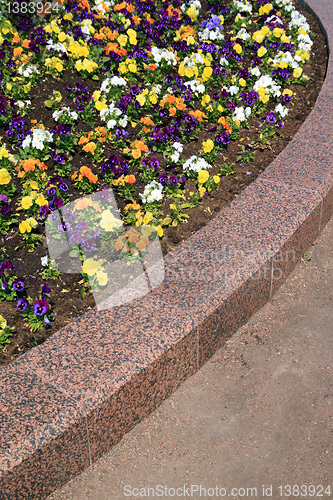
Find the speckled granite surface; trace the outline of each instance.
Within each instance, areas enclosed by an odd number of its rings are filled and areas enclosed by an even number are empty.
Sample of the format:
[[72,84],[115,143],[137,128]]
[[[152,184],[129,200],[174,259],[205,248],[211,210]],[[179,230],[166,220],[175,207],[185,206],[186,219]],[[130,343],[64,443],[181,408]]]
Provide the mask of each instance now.
[[[103,311],[92,310],[56,333],[42,345],[28,352],[3,370],[0,384],[1,420],[0,490],[2,499],[42,499],[83,470],[104,453],[139,421],[155,408],[202,365],[226,339],[258,309],[265,304],[287,277],[303,253],[313,242],[333,212],[333,62],[330,58],[325,81],[315,107],[293,140],[256,181],[207,225],[165,258],[165,281],[149,294],[132,302]],[[321,21],[331,48],[333,44],[333,4],[331,0],[308,0],[308,4]]]

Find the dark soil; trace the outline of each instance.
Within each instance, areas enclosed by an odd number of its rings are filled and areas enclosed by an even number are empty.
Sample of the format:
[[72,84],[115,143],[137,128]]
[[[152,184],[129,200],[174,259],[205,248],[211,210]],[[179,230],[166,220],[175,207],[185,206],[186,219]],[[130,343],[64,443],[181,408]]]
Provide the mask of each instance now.
[[[259,176],[289,143],[313,108],[324,81],[328,59],[325,39],[315,18],[298,4],[297,9],[306,17],[316,37],[313,44],[310,59],[304,66],[303,71],[309,78],[306,86],[292,85],[288,87],[296,93],[295,106],[289,106],[289,113],[285,120],[283,129],[279,129],[276,136],[265,146],[259,143],[260,128],[258,118],[249,118],[249,129],[241,130],[239,140],[230,143],[217,163],[235,163],[233,169],[235,173],[221,178],[218,188],[211,193],[204,196],[201,205],[188,210],[189,217],[188,221],[177,226],[164,229],[164,236],[161,241],[162,250],[165,255],[209,222],[215,215],[226,207],[236,196]],[[52,290],[51,304],[56,312],[56,317],[50,329],[39,332],[31,333],[27,325],[22,318],[14,303],[1,301],[1,313],[7,320],[9,326],[15,326],[16,330],[11,338],[11,343],[0,350],[0,367],[8,364],[35,345],[41,344],[52,334],[95,305],[92,293],[87,293],[83,299],[82,287],[79,283],[81,275],[65,274],[56,279],[48,279]],[[41,257],[47,255],[46,242],[43,236],[43,245],[39,245],[33,253],[27,253],[27,247],[21,243],[17,229],[9,235],[7,242],[0,242],[1,246],[5,243],[6,251],[18,268],[17,275],[22,276],[27,275],[26,283],[29,287],[29,295],[37,298],[41,280]],[[65,87],[77,84],[78,76],[66,71],[62,81],[48,78],[31,91],[32,110],[24,119],[32,119],[37,118],[48,129],[55,125],[51,112],[45,108],[44,103],[50,96],[53,90],[57,90],[66,96]],[[184,149],[184,159],[196,154],[205,136],[204,130],[195,141]],[[235,159],[241,154],[241,146],[251,145],[255,161],[246,163]],[[73,172],[83,165],[89,166],[96,173],[96,169],[90,160],[76,154],[72,162]],[[84,194],[72,187],[69,191],[70,200],[74,200]],[[92,91],[100,87],[100,82],[87,81],[83,83]],[[135,172],[138,181],[135,186],[139,193],[143,191],[143,185]],[[212,175],[220,173],[220,167],[215,166],[208,172]],[[90,123],[79,127],[82,132],[91,130]],[[118,207],[121,209],[125,203],[123,199],[117,198]],[[62,101],[65,106],[71,103],[70,99]],[[167,215],[168,201],[163,208]],[[191,185],[189,181],[187,189],[191,192]],[[110,146],[110,154],[114,153]],[[207,129],[213,125],[209,124]]]

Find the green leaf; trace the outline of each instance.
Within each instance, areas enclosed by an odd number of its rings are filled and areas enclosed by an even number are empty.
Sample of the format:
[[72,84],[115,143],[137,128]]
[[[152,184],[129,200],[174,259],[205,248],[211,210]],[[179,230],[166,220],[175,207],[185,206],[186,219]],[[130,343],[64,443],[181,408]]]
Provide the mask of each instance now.
[[98,81],[99,79],[100,78],[96,75],[92,75],[91,79],[92,77],[92,80]]
[[76,250],[72,250],[69,254],[70,257],[74,258],[79,256],[79,252]]

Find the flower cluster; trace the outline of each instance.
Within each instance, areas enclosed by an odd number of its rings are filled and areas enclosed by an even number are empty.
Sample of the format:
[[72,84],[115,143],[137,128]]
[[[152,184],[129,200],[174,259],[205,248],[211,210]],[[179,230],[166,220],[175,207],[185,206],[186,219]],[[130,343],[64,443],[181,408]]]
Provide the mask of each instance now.
[[[139,253],[149,244],[150,230],[119,235],[120,223],[141,227],[147,225],[163,234],[162,226],[176,225],[190,216],[182,210],[201,204],[204,194],[218,188],[220,176],[233,173],[231,166],[219,171],[223,154],[238,137],[243,128],[259,121],[262,135],[274,135],[277,127],[282,127],[293,103],[292,85],[307,82],[302,68],[310,56],[312,45],[310,26],[290,0],[235,0],[224,3],[208,0],[206,12],[199,0],[165,1],[158,5],[152,0],[128,0],[118,3],[113,0],[65,0],[62,8],[49,15],[44,11],[35,16],[9,13],[3,8],[0,24],[0,57],[1,63],[0,125],[7,145],[0,145],[0,232],[6,238],[13,227],[30,251],[43,242],[44,224],[49,219],[51,235],[58,241],[65,237],[73,246],[72,255],[81,259],[83,276],[96,286],[106,287],[105,255],[112,250],[125,255],[132,242]],[[46,284],[37,300],[24,295],[25,283],[23,279],[7,284],[7,293],[19,294],[17,307],[35,325],[47,324],[52,317]],[[34,100],[41,89],[31,90],[39,84],[44,93],[56,80],[58,89],[48,96],[41,116],[33,118]],[[103,192],[111,186],[120,202],[121,217],[116,216]],[[65,210],[71,199],[79,198],[84,193],[94,193],[76,202],[73,211]],[[98,257],[92,255],[96,248],[101,252]],[[193,150],[193,140],[197,140],[198,148]],[[66,86],[67,72],[72,76]]]

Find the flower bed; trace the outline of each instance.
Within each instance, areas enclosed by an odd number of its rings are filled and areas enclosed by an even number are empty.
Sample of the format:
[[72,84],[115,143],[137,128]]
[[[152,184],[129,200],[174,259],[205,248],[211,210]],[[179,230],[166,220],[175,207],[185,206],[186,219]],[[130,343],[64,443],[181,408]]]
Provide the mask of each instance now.
[[[228,161],[236,143],[241,146],[239,160],[243,177],[252,174],[244,164],[253,160],[257,145],[265,147],[282,129],[299,85],[305,85],[307,80],[302,71],[312,46],[310,27],[288,0],[246,2],[204,3],[196,2],[95,3],[71,2],[62,6],[53,2],[50,14],[31,1],[29,9],[39,13],[38,17],[24,15],[25,1],[3,7],[1,23],[2,65],[1,125],[4,131],[0,152],[1,216],[2,245],[0,258],[1,290],[0,342],[6,363],[11,360],[13,348],[24,350],[41,342],[50,334],[52,322],[60,317],[65,325],[75,314],[95,305],[89,288],[103,292],[109,277],[105,269],[111,250],[120,262],[128,257],[129,239],[132,259],[142,259],[156,233],[161,238],[211,204],[211,195],[217,193],[224,179],[234,174],[234,162]],[[73,262],[80,258],[82,265],[75,276],[62,274],[47,259],[45,228],[48,224],[54,240],[61,242],[64,234],[81,249],[72,251]],[[14,323],[25,340],[24,346],[11,344]],[[258,121],[258,141],[248,139],[244,147],[240,142],[253,132],[249,126]],[[126,239],[119,229],[119,220],[133,229]],[[75,208],[64,222],[63,207],[73,203]],[[112,189],[120,213],[117,217],[112,196],[102,198]],[[69,293],[75,310],[69,311],[67,297]]]

